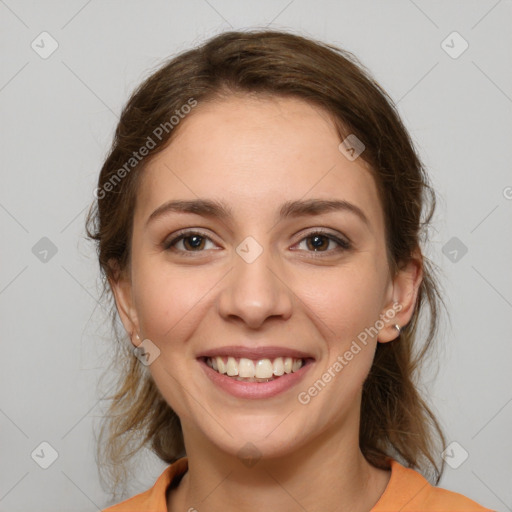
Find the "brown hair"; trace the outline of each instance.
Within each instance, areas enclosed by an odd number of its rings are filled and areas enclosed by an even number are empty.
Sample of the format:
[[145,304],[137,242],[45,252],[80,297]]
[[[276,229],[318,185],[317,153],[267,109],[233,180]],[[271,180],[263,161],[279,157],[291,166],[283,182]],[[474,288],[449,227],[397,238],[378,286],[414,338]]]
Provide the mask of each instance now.
[[[116,279],[116,266],[122,270],[129,268],[132,225],[138,178],[149,161],[170,143],[184,114],[192,109],[184,107],[236,94],[265,94],[297,97],[321,107],[333,117],[341,140],[354,133],[366,146],[361,158],[369,165],[377,186],[385,217],[387,254],[391,275],[411,259],[413,251],[419,248],[434,212],[436,198],[420,159],[391,99],[350,52],[312,39],[282,31],[253,30],[246,32],[226,32],[216,36],[197,48],[186,51],[166,62],[139,85],[122,111],[111,149],[101,169],[96,197],[87,218],[87,234],[96,242],[101,271],[108,280]],[[442,301],[433,263],[423,256],[423,276],[413,317],[394,342],[378,343],[373,365],[363,386],[360,429],[360,448],[367,460],[377,467],[388,468],[387,457],[391,456],[423,473],[431,482],[438,483],[444,467],[440,454],[445,441],[441,427],[417,388],[418,371],[436,336]],[[144,446],[149,446],[161,460],[171,463],[185,454],[179,418],[162,397],[150,375],[133,355],[132,346],[119,336],[114,363],[119,369],[117,387],[102,425],[98,447],[98,455],[114,489],[126,479],[126,462]],[[420,312],[428,305],[430,313],[424,342],[418,342]],[[152,145],[147,157],[135,161],[133,155]],[[113,300],[106,278],[104,292]],[[114,325],[117,310],[112,303]]]

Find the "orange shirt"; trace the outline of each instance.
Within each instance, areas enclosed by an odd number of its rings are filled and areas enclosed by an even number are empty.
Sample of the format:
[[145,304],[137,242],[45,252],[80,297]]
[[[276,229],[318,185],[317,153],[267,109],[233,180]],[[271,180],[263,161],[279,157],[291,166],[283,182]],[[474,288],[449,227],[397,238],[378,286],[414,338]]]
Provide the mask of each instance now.
[[[405,467],[395,460],[391,458],[391,476],[385,491],[370,512],[495,512],[458,493],[432,486],[419,472]],[[122,502],[107,508],[102,512],[167,512],[166,499],[166,490],[172,480],[186,472],[188,468],[188,457],[183,457],[165,469],[152,488]]]

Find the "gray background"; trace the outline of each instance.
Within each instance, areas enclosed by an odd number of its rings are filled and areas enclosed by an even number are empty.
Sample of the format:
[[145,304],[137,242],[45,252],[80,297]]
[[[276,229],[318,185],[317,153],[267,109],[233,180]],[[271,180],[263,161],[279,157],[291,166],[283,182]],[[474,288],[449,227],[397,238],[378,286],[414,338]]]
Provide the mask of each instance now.
[[[84,240],[84,217],[121,108],[133,88],[165,58],[226,29],[269,26],[290,29],[337,44],[355,53],[393,98],[429,170],[440,199],[427,255],[440,266],[452,322],[445,324],[438,365],[426,374],[424,385],[447,433],[450,463],[440,485],[501,511],[512,510],[512,337],[512,234],[512,148],[512,5],[510,1],[339,1],[273,0],[238,2],[231,0],[152,1],[28,1],[0,0],[1,64],[0,68],[1,154],[0,222],[2,238],[0,262],[0,329],[2,340],[0,403],[0,511],[90,511],[107,506],[107,496],[100,486],[94,456],[93,429],[104,410],[98,380],[106,365],[110,330],[98,298],[100,286],[94,248]],[[131,490],[133,494],[151,486],[165,465],[150,457],[143,457]],[[46,470],[39,465],[52,462],[52,449],[40,443],[47,441],[59,456]],[[456,30],[470,46],[459,56],[463,41],[449,34]],[[47,59],[40,54],[51,49],[51,37],[59,46]]]

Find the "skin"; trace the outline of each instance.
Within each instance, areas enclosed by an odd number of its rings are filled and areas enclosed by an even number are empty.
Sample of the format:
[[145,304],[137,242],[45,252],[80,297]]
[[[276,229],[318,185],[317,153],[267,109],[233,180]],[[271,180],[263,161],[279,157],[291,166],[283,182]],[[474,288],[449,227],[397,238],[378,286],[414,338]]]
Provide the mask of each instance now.
[[[180,125],[173,142],[147,166],[138,192],[131,246],[131,267],[112,285],[121,319],[134,344],[149,338],[161,352],[149,368],[159,390],[181,420],[190,467],[178,487],[169,494],[168,510],[224,511],[226,503],[240,511],[261,510],[271,502],[273,510],[344,511],[369,511],[385,490],[391,473],[368,464],[359,448],[361,388],[371,366],[377,343],[386,343],[398,337],[394,324],[404,326],[411,318],[422,276],[420,252],[392,280],[386,259],[383,212],[373,178],[362,157],[350,162],[338,149],[339,137],[328,113],[299,99],[236,96],[199,105]],[[211,384],[195,357],[202,350],[228,345],[289,346],[312,354],[316,360],[304,382],[275,397],[262,400],[237,399]],[[306,406],[297,401],[298,392],[305,391],[348,349],[359,333],[371,326],[397,303],[402,307],[362,349]],[[283,201],[310,199],[345,199],[361,208],[369,220],[369,227],[351,212],[339,211],[279,220],[276,216]],[[223,220],[174,211],[145,224],[154,210],[171,199],[193,200],[199,198],[223,200],[233,209],[233,217]],[[198,252],[189,239],[176,243],[175,251],[162,249],[162,244],[182,228],[200,229],[206,237]],[[234,251],[247,236],[252,236],[262,247],[263,253],[250,265]],[[352,242],[350,250],[337,250],[338,244],[322,238],[317,252],[311,236],[318,227]],[[261,458],[250,468],[236,454],[249,441],[255,445]]]

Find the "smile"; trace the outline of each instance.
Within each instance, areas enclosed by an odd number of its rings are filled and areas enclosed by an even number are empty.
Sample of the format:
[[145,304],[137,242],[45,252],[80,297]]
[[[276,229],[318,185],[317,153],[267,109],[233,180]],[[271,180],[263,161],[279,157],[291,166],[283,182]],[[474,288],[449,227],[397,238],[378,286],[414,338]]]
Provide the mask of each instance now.
[[281,357],[277,357],[273,359],[266,358],[255,360],[243,357],[237,358],[230,356],[205,357],[205,361],[208,366],[220,374],[224,374],[236,380],[250,382],[267,382],[283,375],[293,373],[299,370],[304,366],[305,362],[303,358]]

